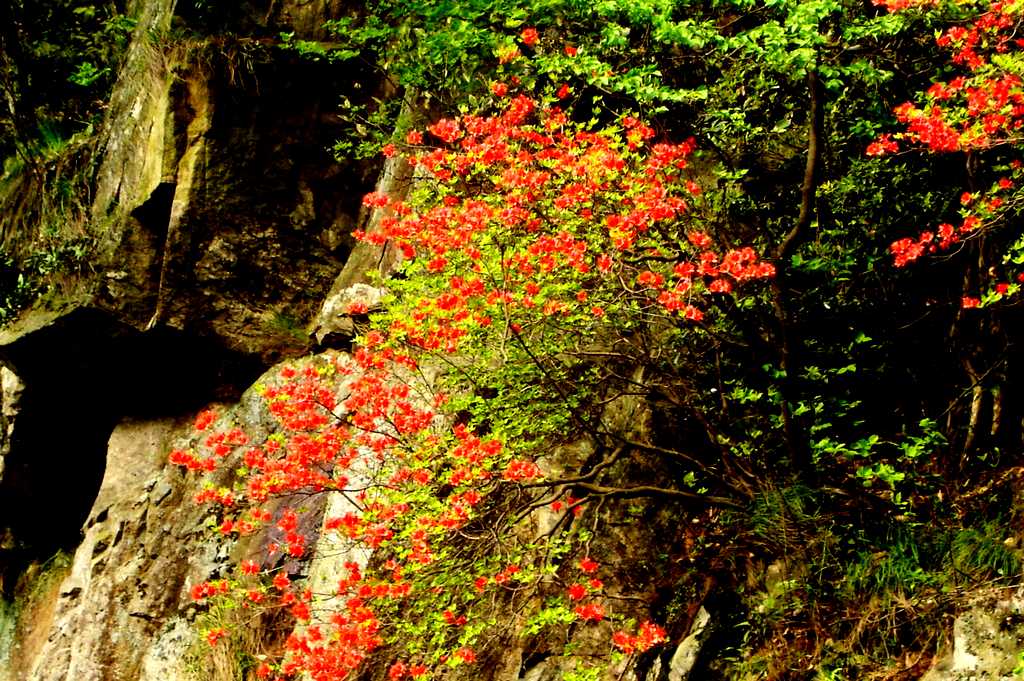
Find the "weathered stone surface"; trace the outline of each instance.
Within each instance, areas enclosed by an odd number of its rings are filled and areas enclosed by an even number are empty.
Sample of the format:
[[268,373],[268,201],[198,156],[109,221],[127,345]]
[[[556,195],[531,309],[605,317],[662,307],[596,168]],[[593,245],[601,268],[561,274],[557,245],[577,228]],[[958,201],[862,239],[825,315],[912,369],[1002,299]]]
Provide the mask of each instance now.
[[[310,345],[306,327],[348,256],[362,198],[378,169],[372,164],[338,164],[327,150],[343,125],[333,111],[341,93],[357,101],[374,93],[373,79],[355,69],[341,75],[273,46],[281,30],[306,39],[324,39],[323,21],[343,15],[341,0],[290,0],[229,6],[156,0],[133,0],[128,6],[139,22],[95,144],[91,218],[85,227],[98,245],[88,268],[0,333],[2,416],[0,420],[0,584],[11,588],[20,568],[59,548],[79,547],[47,621],[29,622],[46,646],[26,652],[33,664],[20,659],[11,680],[172,679],[181,667],[182,646],[195,640],[185,591],[192,581],[209,577],[226,557],[224,548],[201,530],[203,512],[190,504],[191,483],[164,463],[170,442],[186,432],[187,416],[212,399],[233,399],[265,367]],[[240,422],[257,429],[266,417],[252,400],[238,406]]]
[[[188,502],[186,485],[178,472],[165,467],[165,454],[174,437],[188,426],[184,421],[169,419],[121,423],[111,435],[106,472],[100,491],[84,529],[85,537],[75,553],[71,574],[61,583],[59,600],[47,643],[19,678],[34,681],[76,679],[87,681],[137,678],[138,663],[165,612],[184,603],[187,574],[196,567],[195,547],[202,534],[201,511]],[[160,482],[172,487],[172,492],[158,502],[150,494]]]
[[[90,147],[86,195],[93,198],[85,224],[75,226],[75,238],[90,237],[95,245],[88,266],[69,274],[48,295],[46,311],[83,305],[103,310],[137,329],[169,328],[211,338],[234,351],[260,356],[265,365],[300,352],[310,344],[306,329],[353,246],[350,233],[358,219],[361,196],[371,187],[378,170],[376,162],[339,164],[328,151],[346,124],[333,112],[342,96],[358,103],[377,93],[379,77],[354,68],[344,73],[280,48],[278,34],[285,31],[304,39],[326,38],[322,24],[345,11],[341,0],[284,0],[261,7],[246,2],[228,12],[212,3],[176,3],[169,0],[132,2],[139,21],[103,121]],[[22,243],[4,244],[9,253],[30,253],[33,233],[23,229]]]
[[931,669],[922,677],[922,681],[984,681],[1009,680],[1014,678],[1013,670],[1020,662],[1020,654],[1024,649],[1024,593],[1019,592],[999,598],[983,599],[957,617],[954,623],[951,647],[945,654],[937,658]]
[[[337,224],[353,224],[362,190],[360,170],[341,168],[325,150],[326,142],[338,136],[339,128],[319,111],[336,99],[341,83],[333,84],[313,66],[289,61],[263,47],[247,79],[232,83],[233,68],[213,44],[176,49],[149,66],[146,77],[157,82],[137,92],[137,102],[122,116],[131,122],[112,121],[94,214],[111,225],[101,233],[101,250],[110,266],[95,293],[97,304],[116,312],[137,327],[154,328],[162,325],[217,337],[232,349],[273,359],[305,345],[304,329],[348,253],[347,238],[339,238]],[[137,167],[125,156],[133,156],[141,145],[150,164]],[[140,131],[135,115],[149,119],[148,129]]]
[[702,648],[711,632],[711,615],[701,606],[691,629],[691,633],[678,645],[670,661],[668,677],[668,681],[686,681],[690,678]]
[[[197,409],[220,394],[236,397],[259,372],[258,364],[223,350],[219,345],[165,330],[142,333],[109,314],[88,306],[46,314],[36,313],[0,333],[0,353],[3,363],[24,380],[17,421],[11,433],[0,485],[0,531],[10,528],[19,545],[30,545],[41,559],[58,549],[74,546],[103,479],[108,438],[116,423],[125,418],[145,419],[160,415],[176,416]],[[0,548],[0,562],[11,556]]]
[[387,292],[381,288],[362,283],[357,283],[347,288],[331,292],[325,301],[318,317],[316,336],[318,343],[330,345],[334,344],[333,338],[350,339],[356,334],[356,318],[366,313],[355,315],[351,311],[353,305],[365,306],[365,311],[369,312],[380,309],[382,299]]
[[[207,530],[208,509],[191,501],[204,482],[167,463],[167,453],[175,446],[189,446],[192,436],[192,416],[122,420],[109,437],[103,481],[83,528],[83,539],[75,552],[70,573],[60,584],[59,595],[51,622],[39,623],[49,632],[44,645],[10,681],[164,681],[195,678],[187,673],[188,655],[198,636],[193,623],[197,612],[188,593],[193,584],[222,576],[229,565],[234,544]],[[219,408],[225,419],[258,437],[266,432],[271,422],[257,395],[249,391],[236,406]],[[269,373],[260,381],[272,383],[275,374]]]
[[[357,242],[340,272],[334,280],[314,324],[314,335],[319,343],[326,343],[331,336],[350,336],[351,321],[344,312],[352,296],[364,293],[366,289],[355,288],[361,285],[366,286],[370,279],[369,273],[374,272],[382,279],[393,271],[401,260],[401,253],[389,243],[380,248],[364,242]],[[386,161],[375,191],[386,195],[394,201],[401,201],[406,197],[414,181],[413,168],[397,154]],[[393,214],[388,207],[371,211],[364,208],[358,219],[361,226],[368,234],[377,231],[381,220]]]
[[24,385],[20,378],[8,367],[0,366],[0,479],[3,479],[4,461],[10,450],[10,443]]
[[[15,428],[0,424],[7,452],[0,488],[0,527],[16,514],[22,536],[49,536],[57,547],[77,544],[69,574],[53,593],[52,607],[30,625],[37,633],[3,681],[193,681],[213,676],[188,656],[196,638],[196,609],[187,594],[192,584],[224,575],[233,551],[262,555],[268,537],[253,537],[249,546],[233,547],[204,531],[207,511],[190,503],[198,482],[166,463],[167,450],[189,436],[191,414],[217,396],[234,393],[263,367],[308,348],[307,324],[318,310],[316,340],[352,336],[351,302],[378,306],[383,291],[367,284],[368,270],[386,277],[401,260],[396,248],[353,244],[349,231],[358,224],[371,233],[388,211],[366,212],[359,203],[377,169],[372,166],[340,166],[325,150],[341,131],[332,109],[341,93],[373,90],[372,81],[359,72],[338,75],[271,46],[278,30],[313,39],[323,39],[322,21],[342,15],[342,0],[283,0],[261,4],[176,3],[171,0],[134,0],[140,22],[101,132],[90,231],[99,244],[91,270],[68,298],[31,311],[0,336],[3,359],[24,382]],[[606,657],[614,624],[610,621],[527,637],[522,614],[511,615],[508,639],[484,652],[485,664],[452,671],[450,680],[555,681],[591,660]],[[616,605],[617,617],[648,620],[657,597],[651,575],[670,583],[672,567],[658,555],[673,518],[651,505],[637,504],[627,522],[600,503],[600,535],[587,547],[600,557],[629,557],[622,572],[606,579],[609,594],[639,594]],[[672,656],[625,657],[606,670],[605,679],[663,681],[660,670],[667,663],[671,680],[688,678],[704,632],[699,622]],[[350,552],[321,535],[320,558],[307,567],[315,590],[329,594],[345,560],[370,561],[365,551]],[[608,406],[607,421],[639,440],[649,435],[650,412],[642,400],[622,396]],[[579,469],[597,452],[592,442],[561,447],[543,462],[552,475]],[[415,180],[411,168],[397,157],[387,162],[377,190],[401,199]],[[534,539],[573,519],[570,511],[542,508],[522,523],[523,534]],[[228,414],[252,435],[268,428],[267,416],[250,392]],[[248,38],[174,39],[170,35],[192,35],[201,27]],[[17,390],[3,379],[3,417]],[[334,605],[329,597],[314,604],[315,615],[323,619]],[[326,499],[331,515],[344,512],[344,497]],[[0,640],[13,620],[0,612]],[[648,463],[631,459],[621,464],[641,468]],[[564,589],[551,581],[550,595]]]

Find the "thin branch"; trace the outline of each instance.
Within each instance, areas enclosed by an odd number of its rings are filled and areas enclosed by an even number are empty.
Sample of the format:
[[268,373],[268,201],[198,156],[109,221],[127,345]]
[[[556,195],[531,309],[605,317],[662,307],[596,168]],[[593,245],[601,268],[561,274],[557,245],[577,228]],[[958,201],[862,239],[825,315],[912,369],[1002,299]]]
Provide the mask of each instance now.
[[629,498],[655,497],[672,499],[706,505],[714,505],[737,509],[743,509],[743,505],[732,499],[728,498],[648,485],[643,485],[628,487],[609,487],[592,483],[585,483],[574,486],[594,494],[608,497]]

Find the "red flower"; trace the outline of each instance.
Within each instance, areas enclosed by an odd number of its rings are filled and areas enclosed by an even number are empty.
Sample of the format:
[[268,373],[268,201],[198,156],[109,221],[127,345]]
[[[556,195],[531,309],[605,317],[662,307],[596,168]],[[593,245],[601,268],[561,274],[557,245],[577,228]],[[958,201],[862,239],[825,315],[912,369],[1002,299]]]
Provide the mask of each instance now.
[[564,99],[569,96],[570,92],[570,88],[569,88],[568,84],[563,84],[558,91],[556,95],[559,99]]
[[637,282],[642,285],[649,288],[658,288],[662,286],[664,282],[664,279],[662,275],[651,271],[646,271],[637,276]]
[[866,150],[866,155],[871,156],[882,156],[889,153],[896,153],[899,149],[898,144],[892,140],[890,134],[885,134],[880,136],[877,140],[869,145]]
[[636,638],[625,631],[616,631],[612,637],[612,642],[615,647],[627,654],[632,653],[636,645]]
[[206,633],[206,639],[210,646],[214,646],[219,640],[227,635],[227,631],[222,627],[220,628],[213,629]]
[[604,619],[605,611],[603,607],[599,604],[589,604],[575,607],[574,613],[582,620],[598,622]]
[[443,141],[450,144],[456,140],[461,134],[458,122],[450,119],[441,119],[427,128],[431,133]]
[[587,589],[581,584],[574,584],[568,588],[567,592],[570,599],[574,601],[580,600],[587,595]]
[[304,602],[296,602],[291,609],[292,614],[298,619],[303,620],[309,620],[311,615],[308,604]]
[[637,649],[642,652],[647,650],[655,645],[663,642],[667,640],[666,633],[664,629],[656,624],[648,621],[640,625],[637,640]]
[[578,52],[577,48],[571,45],[566,44],[564,50],[566,55],[570,57],[575,57]]
[[442,613],[447,625],[454,626],[464,626],[468,620],[465,615],[456,616],[451,610],[446,610]]
[[196,431],[205,431],[216,419],[216,414],[212,409],[208,409],[201,412],[197,415],[194,426]]
[[962,308],[965,309],[977,308],[980,304],[980,299],[975,297],[967,296],[962,297]]
[[709,291],[713,293],[729,293],[732,289],[732,285],[730,281],[720,278],[712,281],[709,286]]
[[290,581],[288,577],[285,573],[281,572],[276,575],[272,582],[273,586],[279,590],[284,590],[290,585]]
[[522,41],[525,45],[533,47],[538,42],[539,36],[538,31],[534,27],[530,27],[523,30],[520,35]]
[[694,232],[689,234],[688,235],[688,239],[696,248],[706,248],[711,245],[711,239],[705,232]]
[[579,568],[585,573],[593,573],[598,569],[599,565],[596,561],[593,560],[589,557],[585,557],[579,561]]
[[634,636],[625,631],[618,631],[614,633],[612,639],[613,645],[625,653],[638,652],[643,652],[660,643],[664,642],[666,638],[664,629],[659,626],[648,621],[643,623],[639,629],[638,635]]

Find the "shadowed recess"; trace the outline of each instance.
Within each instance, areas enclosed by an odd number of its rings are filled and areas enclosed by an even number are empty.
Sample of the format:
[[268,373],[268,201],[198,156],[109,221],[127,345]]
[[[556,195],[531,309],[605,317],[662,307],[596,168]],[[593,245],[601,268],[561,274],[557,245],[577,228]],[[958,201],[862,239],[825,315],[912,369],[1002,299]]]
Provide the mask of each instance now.
[[0,569],[11,569],[13,562],[49,555],[59,548],[71,549],[79,542],[81,528],[95,499],[105,472],[107,442],[114,427],[121,419],[174,416],[197,410],[211,400],[235,398],[263,369],[256,359],[227,352],[214,342],[163,329],[143,334],[115,321],[98,310],[82,309],[71,313],[5,347],[2,360],[26,383],[0,486],[0,529],[8,535],[4,548],[0,548]]

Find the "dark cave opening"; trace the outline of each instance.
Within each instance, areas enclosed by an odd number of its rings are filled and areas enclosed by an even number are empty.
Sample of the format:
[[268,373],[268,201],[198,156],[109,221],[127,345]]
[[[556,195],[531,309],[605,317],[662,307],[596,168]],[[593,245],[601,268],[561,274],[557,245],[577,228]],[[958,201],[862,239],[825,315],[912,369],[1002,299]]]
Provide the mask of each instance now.
[[107,442],[116,424],[123,418],[146,418],[185,415],[212,401],[235,399],[264,369],[258,359],[227,351],[217,342],[162,328],[143,333],[119,323],[99,310],[82,308],[4,348],[2,361],[25,382],[0,484],[0,574],[12,576],[28,561],[45,559],[60,549],[71,550],[80,542],[81,530],[97,495],[105,472]]

